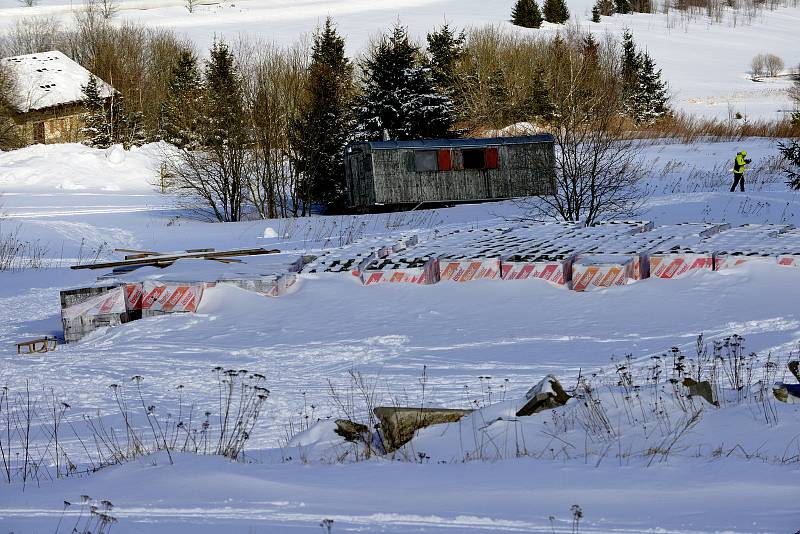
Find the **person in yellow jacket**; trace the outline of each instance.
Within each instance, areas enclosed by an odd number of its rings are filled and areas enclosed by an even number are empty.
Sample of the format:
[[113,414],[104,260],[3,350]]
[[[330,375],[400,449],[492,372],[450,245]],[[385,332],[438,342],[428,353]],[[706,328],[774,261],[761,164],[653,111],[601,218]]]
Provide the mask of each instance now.
[[733,170],[732,168],[734,180],[730,190],[731,192],[735,191],[737,184],[740,186],[740,190],[744,193],[744,173],[747,164],[751,163],[751,159],[746,159],[747,153],[746,151],[742,151],[736,154]]

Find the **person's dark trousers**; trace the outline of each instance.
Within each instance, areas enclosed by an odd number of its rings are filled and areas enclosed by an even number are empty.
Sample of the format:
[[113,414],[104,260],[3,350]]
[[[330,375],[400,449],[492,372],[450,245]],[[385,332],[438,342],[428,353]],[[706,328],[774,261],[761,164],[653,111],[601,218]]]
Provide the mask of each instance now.
[[740,188],[741,191],[744,192],[744,174],[742,173],[734,173],[734,181],[731,187],[730,192],[734,192],[736,188],[737,184],[739,184]]

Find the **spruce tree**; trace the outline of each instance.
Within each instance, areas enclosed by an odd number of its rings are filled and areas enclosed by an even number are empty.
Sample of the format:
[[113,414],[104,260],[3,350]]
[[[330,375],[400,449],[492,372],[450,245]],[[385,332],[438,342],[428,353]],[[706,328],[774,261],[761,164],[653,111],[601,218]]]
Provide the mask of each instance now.
[[599,4],[599,0],[598,0],[592,8],[591,15],[592,13],[591,20],[591,21],[595,23],[599,23],[601,20]]
[[[397,26],[374,47],[362,64],[362,78],[363,90],[356,109],[358,119],[357,133],[360,138],[378,140],[386,133],[391,139],[414,139],[445,134],[444,124],[451,126],[454,120],[448,97],[438,92],[433,83],[430,69],[421,69],[419,48],[410,43],[406,28]],[[421,114],[432,126],[423,128],[419,120]],[[414,108],[424,104],[424,111]]]
[[623,107],[629,115],[633,115],[633,99],[638,89],[639,72],[641,67],[640,62],[640,56],[637,51],[633,37],[629,30],[625,30],[623,36],[621,66],[622,94]]
[[543,20],[542,13],[536,0],[517,0],[517,1],[512,11],[512,23],[518,26],[529,28],[539,28]]
[[457,35],[448,24],[444,24],[441,28],[427,35],[427,46],[428,57],[427,64],[431,70],[431,75],[438,88],[448,95],[452,96],[455,90],[455,68],[459,60],[463,57],[466,37],[463,31]]
[[451,99],[436,89],[430,68],[420,66],[409,70],[406,74],[405,96],[402,100],[402,108],[403,114],[406,118],[406,131],[409,138],[435,139],[447,137],[454,122],[454,111]]
[[628,14],[632,12],[631,4],[631,0],[615,0],[615,8],[617,13],[622,14]]
[[544,19],[549,22],[557,24],[564,24],[569,18],[570,14],[565,2],[565,0],[545,0],[543,8]]
[[87,110],[83,120],[83,126],[80,131],[82,135],[85,139],[84,144],[98,148],[109,148],[113,143],[113,138],[112,127],[105,98],[100,93],[96,77],[94,75],[90,75],[88,82],[82,89],[84,96],[83,102]]
[[651,57],[646,52],[639,55],[639,67],[637,86],[633,99],[633,116],[637,123],[649,124],[669,113],[667,87],[666,83],[661,78],[661,70],[656,70],[655,64]]
[[616,7],[615,0],[597,0],[592,11],[596,8],[600,16],[609,16],[613,15],[616,11]]
[[[541,11],[539,6],[536,0],[530,0],[530,28],[540,28],[542,23],[544,22],[544,18]],[[569,16],[567,13],[567,18]]]
[[207,145],[218,146],[225,144],[238,144],[246,133],[244,108],[242,94],[242,81],[232,53],[224,42],[214,42],[210,54],[210,58],[206,63],[204,85],[204,96],[202,120],[204,124],[203,144]]
[[787,185],[792,189],[800,191],[800,145],[797,141],[791,140],[790,141],[777,143],[783,159],[782,169],[787,178]]
[[583,54],[595,64],[599,61],[599,46],[592,33],[587,33],[583,40]]
[[522,27],[529,27],[530,22],[529,15],[529,10],[530,0],[517,0],[511,12],[511,22],[515,25]]
[[306,101],[299,118],[293,126],[292,139],[298,147],[298,166],[309,182],[311,200],[327,211],[336,211],[345,205],[345,180],[343,152],[352,128],[353,67],[345,54],[345,41],[337,32],[332,20],[328,17],[323,28],[317,30],[313,38],[312,55],[305,89]]
[[140,146],[144,144],[148,141],[148,137],[144,127],[144,113],[140,110],[131,111],[122,106],[120,119],[118,129],[117,142],[122,143],[125,149],[130,149],[131,146]]
[[200,145],[197,129],[197,120],[202,92],[202,85],[196,57],[190,49],[185,49],[180,52],[178,60],[171,71],[166,99],[161,107],[160,137],[166,141],[180,148],[195,149]]
[[531,96],[531,114],[533,118],[541,122],[549,122],[555,117],[555,107],[552,101],[545,71],[543,67],[537,67],[535,74],[535,80]]
[[486,109],[486,115],[490,117],[492,124],[506,126],[512,119],[513,114],[511,100],[511,94],[502,65],[496,65],[494,69],[489,73],[486,83],[491,103],[490,109]]

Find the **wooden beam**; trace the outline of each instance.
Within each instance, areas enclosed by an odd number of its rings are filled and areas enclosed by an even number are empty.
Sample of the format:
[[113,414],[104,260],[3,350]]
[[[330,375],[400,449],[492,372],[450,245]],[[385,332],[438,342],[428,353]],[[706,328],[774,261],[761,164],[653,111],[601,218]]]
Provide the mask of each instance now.
[[279,253],[281,250],[271,249],[255,248],[257,249],[239,249],[224,251],[212,251],[171,254],[167,254],[100,263],[76,265],[69,267],[74,270],[83,269],[99,269],[129,266],[144,266],[148,265],[159,266],[167,266],[178,260],[185,259],[226,259],[232,257],[263,255]]

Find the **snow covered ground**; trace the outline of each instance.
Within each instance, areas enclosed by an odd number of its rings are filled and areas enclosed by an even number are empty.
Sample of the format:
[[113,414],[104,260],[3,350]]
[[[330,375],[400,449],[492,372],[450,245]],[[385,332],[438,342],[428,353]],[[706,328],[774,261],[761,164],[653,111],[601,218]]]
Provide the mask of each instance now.
[[[785,77],[755,82],[749,78],[750,61],[757,53],[775,53],[783,59],[788,70],[800,65],[800,47],[796,46],[797,27],[800,22],[800,8],[796,5],[756,14],[753,18],[730,12],[719,22],[702,15],[687,16],[678,12],[604,17],[600,24],[589,23],[592,0],[567,0],[574,21],[598,33],[610,32],[619,35],[627,28],[631,30],[639,44],[651,53],[670,85],[676,108],[692,114],[727,120],[738,112],[749,119],[776,119],[792,109],[786,90],[791,82]],[[139,22],[148,26],[171,28],[193,40],[201,50],[207,50],[216,35],[234,42],[240,35],[288,46],[310,32],[329,15],[335,19],[352,56],[362,52],[370,40],[398,21],[407,26],[413,35],[424,42],[425,33],[445,22],[460,28],[486,24],[498,24],[514,28],[508,21],[514,0],[488,2],[477,0],[251,0],[202,3],[193,14],[188,13],[181,0],[121,0],[118,20]],[[34,7],[23,7],[18,0],[0,0],[0,29],[31,16],[58,16],[69,22],[71,11],[79,8],[80,1],[42,0]],[[558,30],[559,26],[545,24],[542,29],[516,31],[547,34]]]
[[[619,433],[634,453],[630,458],[617,455],[617,444],[604,456],[574,429],[558,436],[576,450],[544,434],[553,420],[547,413],[527,418],[523,434],[530,452],[520,459],[508,452],[465,463],[464,444],[454,447],[454,428],[423,432],[412,446],[429,457],[423,461],[303,462],[297,450],[286,448],[288,425],[304,429],[306,419],[343,416],[330,397],[330,385],[344,393],[350,386],[349,370],[358,370],[374,385],[378,404],[421,403],[423,372],[425,405],[465,408],[518,399],[547,373],[572,386],[579,372],[613,374],[613,364],[628,356],[640,372],[673,346],[691,356],[700,332],[711,342],[736,334],[746,337],[746,350],[782,358],[779,380],[785,376],[783,362],[800,344],[800,270],[755,263],[727,271],[698,273],[678,280],[651,279],[603,291],[577,294],[536,281],[361,285],[349,274],[302,275],[297,291],[274,300],[223,285],[206,291],[197,315],[155,317],[96,332],[84,341],[37,357],[18,357],[13,343],[27,337],[60,333],[58,290],[93,281],[96,273],[65,269],[80,258],[113,257],[111,247],[167,250],[264,246],[303,252],[339,246],[351,235],[366,236],[406,230],[497,224],[521,214],[521,206],[508,202],[402,214],[211,224],[190,220],[157,187],[159,146],[151,145],[122,154],[74,145],[51,145],[0,154],[3,227],[46,246],[49,269],[0,273],[0,383],[19,393],[28,379],[32,391],[53,391],[71,405],[66,418],[79,429],[85,416],[118,414],[110,388],[140,374],[143,396],[162,414],[175,411],[178,395],[200,413],[218,407],[215,366],[261,373],[270,392],[266,412],[246,448],[253,463],[238,464],[216,457],[178,455],[173,466],[161,454],[79,477],[28,485],[0,484],[0,532],[56,532],[68,532],[87,517],[80,495],[113,501],[114,532],[319,532],[322,519],[334,519],[333,532],[572,532],[570,506],[582,506],[581,532],[793,532],[800,527],[800,467],[793,455],[800,454],[800,405],[776,404],[776,419],[765,422],[756,402],[708,408],[673,455],[650,465],[644,450],[670,432],[629,429]],[[800,194],[789,191],[774,170],[776,150],[773,140],[749,139],[737,143],[651,144],[642,152],[651,196],[640,217],[662,224],[689,221],[800,224]],[[742,148],[755,160],[748,194],[728,193],[730,160]],[[520,442],[508,441],[509,423],[489,424],[489,435],[505,436],[504,451]],[[87,462],[75,438],[63,438],[75,462]],[[622,412],[614,412],[614,428],[624,428]],[[73,503],[62,518],[63,500]],[[504,414],[501,403],[490,414]]]

